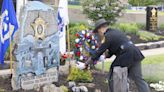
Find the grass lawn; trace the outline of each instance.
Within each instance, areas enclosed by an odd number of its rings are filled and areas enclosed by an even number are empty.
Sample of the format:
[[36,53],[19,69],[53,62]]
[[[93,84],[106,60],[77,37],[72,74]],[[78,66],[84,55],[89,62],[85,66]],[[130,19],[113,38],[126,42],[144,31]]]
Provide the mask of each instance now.
[[68,5],[68,8],[73,9],[82,9],[82,6],[78,5]]
[[[157,82],[161,80],[162,81],[164,81],[164,54],[160,54],[162,55],[158,55],[150,56],[146,57],[142,62],[142,69],[143,75],[145,80],[149,82]],[[105,65],[105,71],[109,71],[109,66],[110,68],[111,63],[112,62],[109,61],[105,62],[104,67]],[[97,64],[96,67],[97,68],[101,70],[102,68],[102,64],[100,63],[101,64]]]

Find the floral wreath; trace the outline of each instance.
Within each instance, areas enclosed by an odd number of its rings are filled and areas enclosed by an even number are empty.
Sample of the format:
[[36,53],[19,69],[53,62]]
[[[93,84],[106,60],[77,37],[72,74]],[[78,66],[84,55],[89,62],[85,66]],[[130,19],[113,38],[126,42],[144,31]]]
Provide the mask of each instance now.
[[90,55],[94,54],[98,47],[98,43],[94,34],[93,34],[91,30],[83,30],[81,31],[76,33],[76,37],[77,37],[75,40],[75,49],[74,53],[75,55],[76,61],[84,62],[85,61],[89,58]]

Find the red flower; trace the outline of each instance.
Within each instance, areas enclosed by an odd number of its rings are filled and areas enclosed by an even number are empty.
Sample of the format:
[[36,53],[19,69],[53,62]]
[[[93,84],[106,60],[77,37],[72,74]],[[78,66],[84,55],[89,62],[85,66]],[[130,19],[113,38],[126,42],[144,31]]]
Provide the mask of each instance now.
[[79,45],[79,44],[75,44],[75,45],[78,49]]
[[62,56],[65,60],[67,57],[67,55],[65,54]]
[[79,37],[79,35],[80,34],[76,33],[76,37]]
[[81,54],[79,51],[76,53],[78,57],[80,57],[80,53]]

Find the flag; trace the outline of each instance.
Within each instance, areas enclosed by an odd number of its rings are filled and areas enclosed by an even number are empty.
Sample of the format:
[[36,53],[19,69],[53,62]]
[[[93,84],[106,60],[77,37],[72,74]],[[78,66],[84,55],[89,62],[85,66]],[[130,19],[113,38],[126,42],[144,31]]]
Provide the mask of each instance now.
[[58,24],[58,30],[60,38],[59,37],[59,42],[60,50],[61,54],[64,54],[66,51],[66,25],[70,24],[69,23],[68,10],[68,1],[66,0],[60,0],[59,2],[57,18]]
[[16,17],[15,10],[13,5],[13,1],[11,0],[3,0],[2,8],[1,13],[2,15],[0,25],[0,64],[4,64],[4,57],[7,50],[9,46],[10,42],[10,37],[12,41],[14,34],[18,28],[18,25]]

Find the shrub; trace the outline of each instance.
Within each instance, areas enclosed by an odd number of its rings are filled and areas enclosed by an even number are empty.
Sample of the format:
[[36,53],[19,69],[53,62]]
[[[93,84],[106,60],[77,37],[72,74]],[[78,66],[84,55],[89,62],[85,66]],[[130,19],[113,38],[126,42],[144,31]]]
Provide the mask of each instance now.
[[69,92],[69,90],[66,86],[62,85],[61,87],[60,85],[60,89],[62,89],[62,92]]
[[91,72],[88,70],[81,70],[75,67],[72,67],[71,70],[70,74],[68,76],[67,80],[70,81],[83,82],[84,83],[88,82],[92,82],[93,78]]
[[145,31],[139,31],[139,35],[140,39],[141,39],[145,41],[159,40],[159,39],[164,37],[160,36],[159,36],[153,33]]
[[137,25],[133,23],[134,24],[128,23],[119,23],[121,24],[116,24],[110,27],[118,29],[121,31],[122,31],[127,34],[136,34],[137,36],[138,32],[139,29]]
[[144,30],[146,29],[146,24],[142,23],[138,23],[135,25],[137,25],[139,29]]
[[97,19],[103,18],[109,21],[111,23],[109,24],[113,24],[117,21],[117,17],[118,17],[122,15],[122,9],[124,9],[123,4],[120,4],[122,3],[116,0],[109,0],[111,1],[107,0],[81,0],[81,2],[83,9],[84,15],[85,13],[88,17],[90,19],[94,21],[99,20]]

